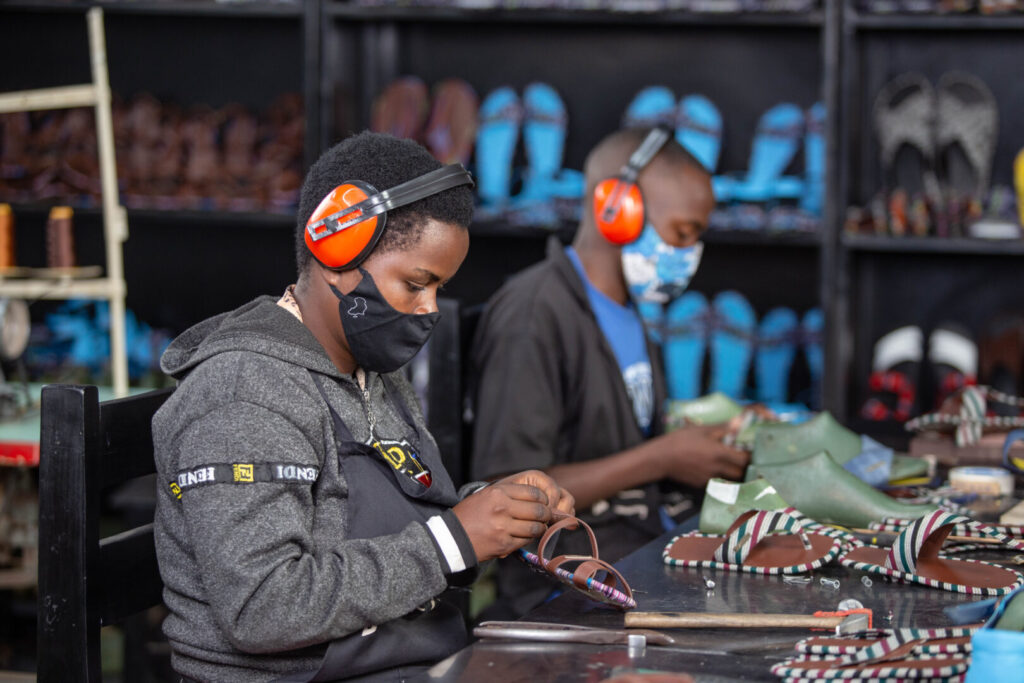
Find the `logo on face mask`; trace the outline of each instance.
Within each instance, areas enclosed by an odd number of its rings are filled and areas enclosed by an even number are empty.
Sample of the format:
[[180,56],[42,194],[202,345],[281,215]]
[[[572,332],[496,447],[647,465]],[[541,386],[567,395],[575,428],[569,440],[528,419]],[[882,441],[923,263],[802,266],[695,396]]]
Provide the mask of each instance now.
[[621,255],[624,276],[631,298],[638,303],[646,302],[665,303],[679,296],[684,292],[697,269],[702,255],[703,243],[697,242],[692,246],[680,248],[670,245],[663,241],[653,226],[647,223],[637,241],[623,247]]
[[380,292],[369,273],[365,269],[359,268],[362,279],[350,293],[344,295],[331,284],[330,289],[339,302],[338,312],[349,349],[358,366],[366,370],[382,373],[395,371],[410,360],[425,344],[440,316],[438,312],[418,314],[406,313],[396,310]]
[[352,305],[347,312],[348,315],[353,318],[363,316],[366,314],[367,308],[367,301],[362,297],[355,297]]

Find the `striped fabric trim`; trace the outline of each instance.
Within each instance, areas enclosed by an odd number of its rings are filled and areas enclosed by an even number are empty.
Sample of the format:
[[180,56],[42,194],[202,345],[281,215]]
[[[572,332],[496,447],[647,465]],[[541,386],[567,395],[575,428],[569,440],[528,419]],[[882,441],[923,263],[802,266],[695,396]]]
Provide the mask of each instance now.
[[[983,523],[972,519],[969,524],[957,524],[950,535],[977,538],[986,537],[985,532],[978,527],[985,526],[1000,534],[1016,539],[1024,539],[1024,525],[1003,525]],[[875,531],[899,533],[913,520],[893,518],[884,518],[879,522],[871,522],[868,528]]]
[[1006,416],[986,415],[989,401],[1019,408],[1024,407],[1024,399],[1009,395],[987,386],[977,386],[967,385],[960,392],[960,408],[957,414],[937,412],[930,413],[911,419],[904,424],[907,431],[920,431],[933,430],[943,427],[952,427],[955,433],[955,443],[960,447],[977,443],[986,427],[1001,429],[1011,429],[1024,426],[1024,416]]
[[741,565],[745,562],[752,549],[758,545],[764,537],[775,532],[784,531],[799,534],[806,549],[810,549],[810,543],[803,530],[803,516],[792,507],[781,510],[759,511],[752,515],[728,534],[723,542],[714,552],[713,560]]
[[[908,678],[916,679],[953,676],[965,671],[969,660],[963,655],[908,655],[892,661],[885,661],[886,656],[916,639],[907,639],[897,632],[879,641],[854,653],[831,658],[823,658],[807,655],[799,655],[773,666],[770,671],[779,676],[798,676],[804,678],[821,679]],[[935,666],[905,666],[910,661],[917,663],[934,662]],[[821,664],[813,667],[793,666],[808,663]]]
[[901,572],[870,563],[849,561],[843,556],[839,558],[840,565],[856,570],[886,576],[894,580],[910,583],[916,583],[951,592],[970,595],[999,596],[1005,595],[1024,584],[1024,576],[1012,569],[990,562],[968,559],[957,559],[958,562],[975,562],[1007,570],[1017,574],[1017,578],[1012,585],[999,588],[990,588],[969,586],[944,582],[910,573]]
[[883,638],[897,636],[905,642],[912,640],[924,640],[912,650],[914,654],[952,654],[971,651],[970,641],[962,644],[938,644],[930,641],[939,641],[949,639],[971,637],[979,626],[972,627],[952,627],[929,629],[906,628],[882,630],[875,635],[845,636],[818,636],[807,638],[797,642],[795,648],[798,653],[817,656],[828,655],[850,655],[876,643]]
[[922,517],[912,522],[897,536],[888,553],[885,562],[886,568],[912,574],[916,572],[917,559],[921,549],[927,539],[942,527],[971,520],[965,517],[938,510]]
[[[734,543],[734,557],[739,553],[744,560],[756,543],[751,543],[745,550],[735,547],[746,545],[742,528],[751,527],[755,518],[762,517],[758,530],[770,524],[763,519],[767,512],[790,518],[790,522],[782,521],[782,531],[792,531],[785,526],[794,522],[802,526],[800,534],[804,540],[805,547],[809,547],[809,541],[806,536],[807,532],[831,538],[833,543],[829,551],[823,556],[812,562],[797,565],[774,567],[745,566],[742,562],[731,562],[718,559],[693,561],[676,559],[668,555],[671,548],[679,539],[692,538],[723,538],[723,535],[707,534],[695,531],[678,535],[671,539],[664,549],[662,555],[664,563],[671,566],[720,569],[730,571],[739,571],[759,575],[784,575],[805,573],[826,565],[839,556],[841,552],[847,552],[857,544],[864,545],[849,534],[840,530],[828,527],[807,518],[793,508],[787,508],[781,511],[763,511],[747,520],[725,539],[733,538]],[[728,556],[728,552],[720,547],[715,551],[714,558]],[[758,541],[762,540],[769,532],[765,531],[758,536]]]

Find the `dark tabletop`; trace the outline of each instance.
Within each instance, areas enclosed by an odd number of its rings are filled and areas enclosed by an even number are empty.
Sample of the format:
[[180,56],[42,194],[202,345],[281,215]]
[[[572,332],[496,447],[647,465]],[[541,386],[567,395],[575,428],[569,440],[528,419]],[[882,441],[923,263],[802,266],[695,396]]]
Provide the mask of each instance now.
[[[624,645],[600,645],[530,642],[487,639],[478,641],[433,667],[427,676],[429,681],[505,683],[524,681],[584,681],[596,683],[617,673],[651,671],[686,672],[699,681],[747,680],[752,681],[779,681],[768,671],[772,664],[792,654],[795,641],[816,633],[805,629],[667,629],[679,645],[667,647],[649,645],[640,652],[632,652]],[[853,598],[874,611],[874,627],[935,627],[952,625],[942,609],[947,606],[984,599],[911,584],[888,583],[883,577],[872,575],[870,587],[861,582],[862,573],[834,565],[814,571],[809,585],[786,584],[782,577],[676,567],[663,564],[662,550],[677,532],[669,532],[614,565],[630,583],[640,611],[810,614],[818,610],[835,611],[840,601]],[[623,629],[623,613],[571,591],[538,608],[525,619],[618,629]],[[972,558],[1010,561],[1015,554],[986,552],[967,555]],[[821,584],[821,577],[839,580],[838,589]],[[704,577],[715,581],[714,589],[706,589]]]

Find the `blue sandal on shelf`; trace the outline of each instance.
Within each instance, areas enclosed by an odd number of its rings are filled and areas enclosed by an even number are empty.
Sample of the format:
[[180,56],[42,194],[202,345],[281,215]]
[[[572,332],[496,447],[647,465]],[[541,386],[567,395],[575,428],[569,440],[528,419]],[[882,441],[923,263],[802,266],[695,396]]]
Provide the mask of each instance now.
[[724,291],[716,295],[712,302],[715,322],[711,334],[711,373],[709,390],[713,393],[717,391],[737,400],[744,399],[747,378],[753,354],[753,345],[756,334],[756,314],[747,300],[737,291]]
[[717,167],[720,152],[723,126],[720,112],[707,96],[692,94],[683,98],[679,103],[676,125],[676,140],[695,156],[709,173],[713,173]]
[[680,400],[694,399],[701,395],[701,384],[704,358],[709,330],[709,305],[704,295],[696,291],[688,291],[668,305],[665,317],[665,325],[663,351],[669,398]]
[[825,137],[826,111],[824,103],[818,101],[806,112],[806,133],[804,143],[804,167],[805,185],[804,192],[800,199],[800,208],[814,216],[821,217],[824,199],[825,171]]
[[804,183],[800,178],[782,175],[797,154],[804,132],[804,113],[798,106],[788,103],[782,103],[772,107],[763,114],[759,121],[752,145],[749,167],[745,177],[730,188],[731,199],[743,202],[764,202],[774,199],[797,198],[802,194]]
[[627,107],[624,115],[622,124],[624,128],[642,128],[655,127],[659,125],[670,127],[675,125],[676,113],[676,98],[672,91],[664,86],[648,86],[637,93]]
[[523,114],[519,97],[512,88],[507,86],[495,89],[484,98],[479,109],[479,122],[475,149],[477,191],[482,203],[482,209],[500,211],[508,202],[511,190],[512,165]]
[[821,308],[815,307],[805,313],[801,322],[801,333],[804,353],[810,376],[811,385],[810,398],[807,402],[813,411],[821,408],[820,391],[824,368],[824,354],[823,350],[824,330],[824,316]]
[[799,330],[799,321],[796,313],[791,308],[779,307],[771,310],[764,316],[759,327],[757,349],[755,360],[756,394],[758,402],[786,402],[788,394],[788,382],[796,351],[797,334]]

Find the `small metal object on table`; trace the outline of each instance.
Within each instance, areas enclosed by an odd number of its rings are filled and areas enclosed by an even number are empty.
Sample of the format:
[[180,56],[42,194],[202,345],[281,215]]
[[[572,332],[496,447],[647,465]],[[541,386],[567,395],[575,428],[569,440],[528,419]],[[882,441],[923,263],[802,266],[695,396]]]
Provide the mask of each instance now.
[[[664,629],[674,642],[670,645],[630,647],[628,643],[604,644],[482,639],[434,666],[423,680],[450,682],[486,681],[493,683],[520,681],[543,681],[598,680],[628,671],[656,671],[689,673],[699,681],[778,681],[769,671],[772,664],[792,654],[795,642],[818,632],[807,630],[770,628],[710,629]],[[817,610],[834,611],[840,600],[855,599],[874,612],[875,628],[924,627],[949,626],[943,607],[977,601],[979,597],[948,592],[922,586],[892,583],[876,576],[870,583],[859,580],[865,574],[834,565],[813,572],[814,580],[803,585],[784,582],[783,577],[665,566],[660,553],[678,531],[666,533],[614,565],[628,578],[638,602],[637,612],[710,612],[730,614],[781,614],[810,615]],[[618,632],[625,630],[623,612],[598,604],[573,590],[541,606],[526,617],[530,622],[583,626]],[[838,589],[822,586],[821,576],[841,582]],[[986,553],[981,557],[1009,562],[1011,556]],[[706,589],[706,578],[716,583],[714,591]]]

